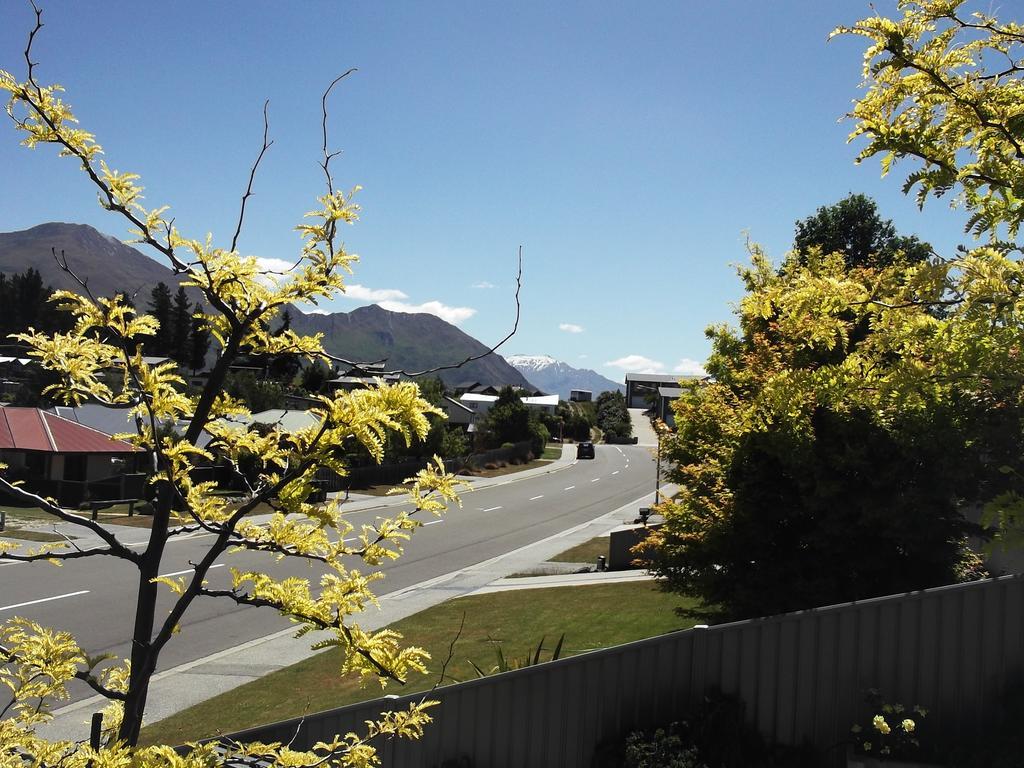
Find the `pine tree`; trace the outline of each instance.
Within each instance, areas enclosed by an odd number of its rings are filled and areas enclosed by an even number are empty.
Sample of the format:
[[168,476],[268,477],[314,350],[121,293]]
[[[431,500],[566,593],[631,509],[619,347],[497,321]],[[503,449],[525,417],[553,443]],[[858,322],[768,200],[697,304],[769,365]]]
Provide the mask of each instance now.
[[168,354],[177,362],[184,365],[190,362],[191,358],[190,339],[192,327],[192,307],[184,287],[179,286],[178,290],[175,296],[171,312],[172,337],[171,346]]
[[188,363],[193,372],[205,369],[205,359],[210,347],[210,334],[204,325],[201,315],[192,316],[190,328]]
[[149,313],[159,322],[159,327],[153,337],[146,343],[145,347],[148,354],[156,356],[169,356],[173,346],[173,327],[171,294],[168,286],[164,282],[160,282],[152,289],[149,307]]

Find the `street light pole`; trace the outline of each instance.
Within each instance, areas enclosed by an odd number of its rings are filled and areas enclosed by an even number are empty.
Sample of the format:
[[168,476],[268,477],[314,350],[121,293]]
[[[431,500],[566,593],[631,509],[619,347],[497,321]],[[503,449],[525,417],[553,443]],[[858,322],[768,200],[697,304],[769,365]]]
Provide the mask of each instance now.
[[661,423],[656,420],[654,425],[657,438],[656,469],[655,488],[655,506],[660,502],[660,490],[661,456],[662,436]]

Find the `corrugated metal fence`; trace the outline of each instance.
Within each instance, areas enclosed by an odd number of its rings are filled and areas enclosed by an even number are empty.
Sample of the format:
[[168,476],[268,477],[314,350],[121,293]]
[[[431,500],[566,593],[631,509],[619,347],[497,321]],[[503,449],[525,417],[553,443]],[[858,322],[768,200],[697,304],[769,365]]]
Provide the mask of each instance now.
[[[383,745],[384,764],[395,768],[440,766],[444,761],[466,757],[475,768],[589,766],[598,743],[635,728],[663,724],[686,713],[713,686],[744,700],[749,717],[767,738],[786,744],[809,743],[826,750],[847,737],[850,725],[860,718],[864,690],[879,687],[889,700],[929,707],[928,733],[952,743],[993,713],[1004,685],[1024,675],[1024,576],[1010,576],[767,618],[688,630],[439,689],[429,695],[441,704],[432,710],[435,720],[420,742],[398,741]],[[301,748],[349,731],[363,731],[365,721],[388,709],[401,709],[420,695],[368,702],[252,730],[236,735],[241,740],[290,741]],[[840,765],[841,749],[830,752]]]

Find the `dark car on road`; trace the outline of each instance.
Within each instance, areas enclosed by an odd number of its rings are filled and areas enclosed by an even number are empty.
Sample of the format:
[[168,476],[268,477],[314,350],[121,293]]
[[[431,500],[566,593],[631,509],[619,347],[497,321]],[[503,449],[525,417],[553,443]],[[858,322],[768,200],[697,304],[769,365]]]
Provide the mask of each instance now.
[[577,459],[595,459],[595,451],[593,443],[588,441],[579,443],[577,447]]

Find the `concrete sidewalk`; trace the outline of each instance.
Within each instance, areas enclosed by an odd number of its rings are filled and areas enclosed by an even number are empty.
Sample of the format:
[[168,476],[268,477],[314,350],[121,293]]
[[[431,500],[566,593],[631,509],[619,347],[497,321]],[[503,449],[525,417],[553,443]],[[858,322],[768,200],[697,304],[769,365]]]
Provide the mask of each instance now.
[[[482,591],[558,586],[646,578],[644,574],[607,572],[506,579],[510,574],[522,572],[573,546],[606,534],[625,520],[633,520],[637,507],[652,503],[653,494],[649,494],[598,518],[514,551],[381,597],[379,611],[372,608],[359,617],[359,624],[368,629],[376,629],[448,600]],[[312,656],[318,652],[310,650],[311,638],[295,639],[292,627],[267,636],[156,674],[151,683],[147,722],[155,722],[207,699]],[[53,721],[36,729],[45,738],[83,740],[89,737],[89,717],[106,703],[96,695],[56,710]],[[486,480],[510,482],[509,476]],[[555,471],[556,466],[529,471]],[[566,451],[556,465],[565,464]]]

